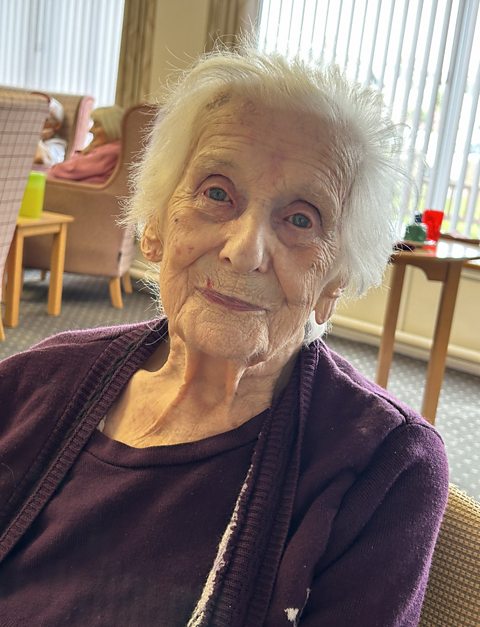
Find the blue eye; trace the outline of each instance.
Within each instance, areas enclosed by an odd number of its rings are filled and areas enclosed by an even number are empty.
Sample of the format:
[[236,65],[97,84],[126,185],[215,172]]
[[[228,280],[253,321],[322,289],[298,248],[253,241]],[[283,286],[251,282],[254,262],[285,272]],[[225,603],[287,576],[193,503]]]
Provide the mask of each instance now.
[[206,193],[207,197],[215,201],[220,202],[224,202],[230,199],[229,198],[228,194],[222,188],[218,187],[211,187],[206,190]]
[[312,224],[311,220],[303,214],[297,213],[289,216],[288,221],[292,223],[295,226],[302,229],[306,229],[311,228]]

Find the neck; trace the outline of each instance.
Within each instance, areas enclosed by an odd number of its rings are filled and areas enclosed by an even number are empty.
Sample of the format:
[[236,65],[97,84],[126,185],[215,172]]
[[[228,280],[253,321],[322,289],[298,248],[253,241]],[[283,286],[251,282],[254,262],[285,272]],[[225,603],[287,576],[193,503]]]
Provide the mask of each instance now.
[[153,379],[170,391],[163,418],[189,408],[197,407],[196,415],[204,416],[206,421],[223,424],[225,430],[234,428],[269,407],[285,386],[291,373],[299,345],[293,344],[267,360],[254,365],[250,365],[205,353],[187,345],[181,338],[172,336],[167,354],[155,354],[146,365],[146,369],[150,371]]
[[132,446],[146,446],[181,443],[195,441],[234,429],[268,408],[288,382],[301,341],[293,341],[268,359],[254,365],[250,365],[205,353],[187,344],[179,337],[171,335],[169,343],[163,343],[144,365],[131,379],[126,389],[108,415],[104,431],[108,436]]
[[195,415],[197,422],[200,415],[205,425],[209,422],[218,426],[218,432],[234,428],[268,408],[284,388],[290,376],[299,347],[299,342],[285,347],[282,351],[266,360],[254,365],[250,365],[202,352],[184,342],[182,338],[172,335],[169,344],[152,356],[145,366],[154,389],[168,391],[162,403],[164,409],[160,421],[178,420],[186,416]]

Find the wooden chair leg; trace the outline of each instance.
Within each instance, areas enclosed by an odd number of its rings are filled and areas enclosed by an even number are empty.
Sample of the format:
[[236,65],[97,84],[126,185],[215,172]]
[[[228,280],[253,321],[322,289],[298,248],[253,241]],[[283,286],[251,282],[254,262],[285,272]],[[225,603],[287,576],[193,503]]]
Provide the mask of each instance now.
[[112,306],[120,309],[123,308],[123,304],[121,288],[121,282],[120,277],[112,277],[109,282],[109,289]]
[[7,281],[7,277],[6,266],[3,271],[2,278],[2,290],[1,295],[2,293],[1,302],[4,302],[5,298],[5,293]]
[[4,297],[5,303],[5,308],[3,322],[6,327],[14,327],[18,326],[19,316],[19,307],[23,282],[23,272],[22,268],[23,250],[24,239],[23,234],[16,229],[14,237],[11,244],[6,263],[7,280]]
[[2,320],[0,314],[0,341],[5,341],[6,338],[5,337],[4,329]]
[[133,291],[130,273],[127,271],[121,278],[124,291],[128,294],[131,294]]

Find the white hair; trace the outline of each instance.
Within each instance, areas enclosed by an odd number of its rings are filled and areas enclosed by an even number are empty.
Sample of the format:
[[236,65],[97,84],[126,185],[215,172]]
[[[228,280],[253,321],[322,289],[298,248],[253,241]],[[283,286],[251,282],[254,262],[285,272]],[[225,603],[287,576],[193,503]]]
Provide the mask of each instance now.
[[212,106],[220,106],[235,93],[260,105],[285,107],[296,112],[317,113],[320,120],[330,123],[334,132],[340,133],[354,157],[355,176],[342,210],[338,229],[339,253],[335,274],[341,274],[348,294],[361,295],[371,287],[380,283],[396,237],[395,189],[403,178],[399,163],[399,132],[386,113],[381,96],[378,91],[348,81],[336,66],[309,65],[298,59],[289,60],[278,54],[262,53],[247,44],[235,50],[217,50],[200,58],[176,83],[158,114],[143,161],[137,167],[134,178],[134,194],[127,208],[125,222],[136,225],[141,231],[146,223],[156,224],[161,235],[164,215],[169,200],[180,180],[193,148],[198,140],[199,122]]
[[61,125],[64,119],[64,108],[62,104],[58,100],[53,97],[49,97],[49,113],[52,118],[54,118],[57,123]]

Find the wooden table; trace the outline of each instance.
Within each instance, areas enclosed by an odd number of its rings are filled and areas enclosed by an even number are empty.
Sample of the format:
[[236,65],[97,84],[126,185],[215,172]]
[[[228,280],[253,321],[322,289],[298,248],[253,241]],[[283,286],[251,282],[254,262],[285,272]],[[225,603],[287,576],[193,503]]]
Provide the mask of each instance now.
[[21,293],[23,285],[23,247],[25,238],[49,234],[53,234],[53,240],[51,252],[50,279],[48,297],[48,315],[58,316],[61,311],[62,289],[66,242],[67,230],[67,225],[75,219],[71,216],[52,212],[44,211],[39,219],[18,217],[14,237],[12,241],[6,263],[7,280],[5,292],[5,307],[4,324],[8,327],[17,327],[19,319],[19,308]]
[[378,358],[376,382],[386,388],[393,355],[394,342],[406,266],[409,265],[421,268],[429,280],[443,283],[437,315],[426,379],[422,408],[422,414],[434,425],[445,368],[446,357],[462,266],[469,260],[480,258],[480,247],[454,242],[440,240],[436,247],[419,248],[412,251],[396,252],[392,257],[392,276]]

